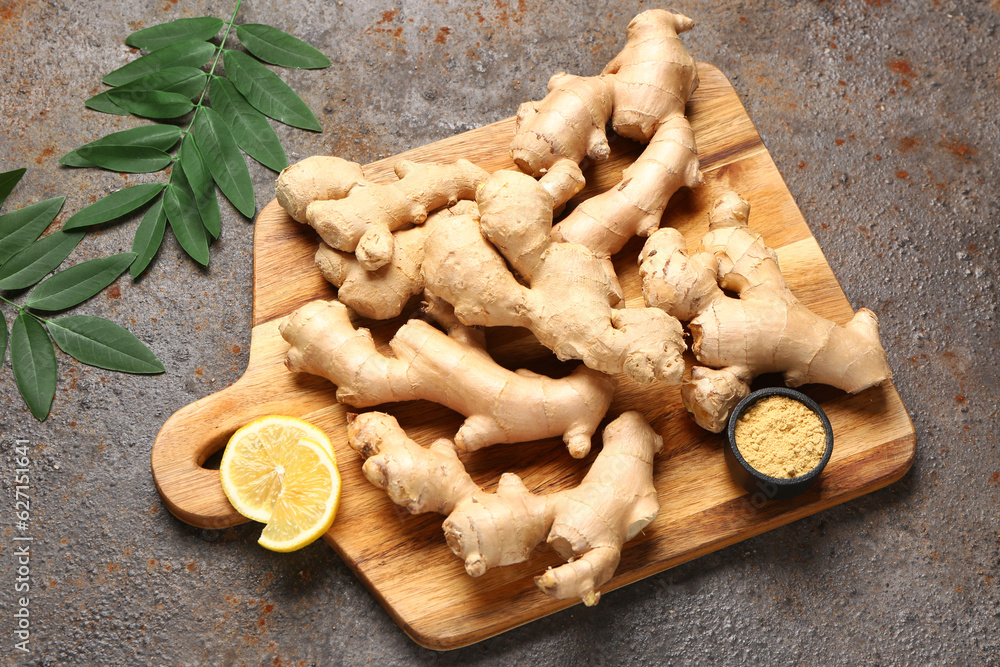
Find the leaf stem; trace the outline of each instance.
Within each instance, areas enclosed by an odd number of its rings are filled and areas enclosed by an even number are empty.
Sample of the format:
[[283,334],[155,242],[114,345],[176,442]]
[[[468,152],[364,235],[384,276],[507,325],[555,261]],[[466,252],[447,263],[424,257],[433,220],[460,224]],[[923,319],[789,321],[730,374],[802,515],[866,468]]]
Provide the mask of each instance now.
[[25,308],[21,306],[0,295],[0,300],[12,306],[17,309],[20,314]]
[[19,316],[20,315],[25,313],[40,322],[47,323],[50,321],[46,318],[44,318],[31,311],[29,307],[20,305],[0,295],[0,300],[8,304],[17,310]]
[[213,79],[215,70],[223,51],[229,35],[243,0],[237,0],[235,7],[228,22],[225,24],[226,28],[217,50],[204,87],[195,106],[194,112],[188,124],[189,129],[193,125],[198,113],[203,107],[203,101]]

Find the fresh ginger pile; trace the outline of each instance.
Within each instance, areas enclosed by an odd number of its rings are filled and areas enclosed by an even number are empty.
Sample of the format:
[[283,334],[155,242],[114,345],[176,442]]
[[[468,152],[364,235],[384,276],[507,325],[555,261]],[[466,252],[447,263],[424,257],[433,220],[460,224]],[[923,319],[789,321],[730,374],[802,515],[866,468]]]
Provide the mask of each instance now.
[[[466,472],[460,455],[485,446],[562,436],[572,457],[582,458],[611,403],[619,374],[640,385],[681,385],[682,400],[701,426],[718,432],[756,374],[781,371],[790,385],[821,381],[855,393],[890,377],[874,314],[863,309],[843,328],[816,316],[793,297],[784,282],[773,251],[746,225],[750,206],[733,192],[716,203],[701,249],[692,255],[677,230],[658,228],[670,197],[679,189],[702,183],[694,137],[684,107],[698,83],[696,66],[677,36],[693,26],[688,17],[651,9],[629,23],[626,45],[598,76],[553,75],[546,98],[520,108],[510,154],[521,172],[502,170],[491,174],[463,159],[448,165],[399,162],[395,183],[371,184],[359,165],[334,157],[312,157],[285,170],[278,179],[276,198],[293,219],[313,226],[322,239],[315,258],[320,271],[338,290],[338,301],[310,303],[288,317],[280,331],[289,344],[288,369],[324,376],[337,385],[337,400],[357,408],[417,399],[436,401],[467,417],[455,437],[424,447],[410,440],[390,415],[369,412],[351,419],[347,439],[365,458],[364,475],[408,511],[445,513],[445,539],[471,576],[524,559],[544,540],[569,562],[535,578],[544,593],[594,604],[618,564],[623,545],[653,520],[659,507],[653,481],[653,458],[663,442],[638,412],[624,413],[605,428],[602,450],[579,487],[546,495],[532,494],[516,475],[504,474],[495,493],[484,493]],[[479,326],[525,327],[560,359],[583,363],[561,379],[502,368],[489,356]],[[609,122],[617,134],[649,144],[614,187],[579,204],[553,226],[563,208],[586,184],[581,165],[610,156],[605,126]],[[634,235],[650,236],[639,258],[646,307],[626,308],[610,258]],[[353,325],[350,311],[375,320],[395,317],[420,293],[428,313],[445,331],[419,319],[405,323],[381,353],[367,330]],[[698,363],[684,380],[682,320],[687,323]]]

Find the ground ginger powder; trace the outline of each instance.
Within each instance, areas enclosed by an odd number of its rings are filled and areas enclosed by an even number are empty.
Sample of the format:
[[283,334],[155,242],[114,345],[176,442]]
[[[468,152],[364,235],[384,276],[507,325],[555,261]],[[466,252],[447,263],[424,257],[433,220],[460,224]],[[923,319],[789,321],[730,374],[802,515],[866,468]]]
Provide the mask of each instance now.
[[820,419],[809,407],[798,401],[782,395],[773,395],[757,401],[738,418],[735,429],[735,441],[740,454],[752,467],[765,474],[777,478],[795,478],[808,472],[819,464],[825,452],[826,432]]

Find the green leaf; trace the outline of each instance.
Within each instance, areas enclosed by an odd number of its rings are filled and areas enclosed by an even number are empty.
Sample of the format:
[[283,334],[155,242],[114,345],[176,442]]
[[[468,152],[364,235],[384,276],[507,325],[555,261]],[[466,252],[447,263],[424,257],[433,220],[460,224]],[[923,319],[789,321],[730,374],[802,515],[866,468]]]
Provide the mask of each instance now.
[[54,219],[62,207],[65,197],[57,197],[33,204],[0,216],[0,264],[4,263],[15,254],[28,246],[35,241]]
[[253,186],[246,163],[226,122],[211,107],[203,107],[191,126],[198,147],[215,181],[228,199],[245,217],[252,217],[255,211],[255,204]]
[[12,290],[23,289],[35,284],[60,265],[84,237],[86,232],[81,230],[67,232],[60,230],[36,241],[15,255],[0,268],[0,290]]
[[331,63],[330,59],[321,52],[307,43],[295,37],[273,27],[261,24],[246,24],[237,27],[237,36],[251,54],[271,64],[290,68],[317,69],[329,67]]
[[2,367],[4,361],[8,339],[8,330],[5,316],[1,310],[0,312],[0,367]]
[[154,51],[179,41],[186,40],[193,40],[206,41],[215,36],[224,25],[224,21],[214,17],[200,17],[180,19],[140,30],[129,35],[124,42],[128,45],[148,51]]
[[110,91],[108,97],[117,105],[135,115],[157,119],[172,119],[186,114],[194,109],[194,104],[186,97],[178,93],[174,93],[158,91]]
[[86,106],[95,110],[120,115],[129,115],[130,112],[118,105],[112,98],[112,94],[130,93],[131,97],[144,98],[140,91],[154,91],[174,93],[182,95],[189,100],[200,94],[204,87],[207,74],[199,68],[183,67],[173,67],[141,77],[127,84],[117,87],[94,96],[85,101]]
[[230,81],[218,77],[213,79],[210,90],[211,102],[214,109],[228,122],[237,145],[253,158],[273,170],[279,172],[288,166],[286,154],[276,133],[264,115],[251,106]]
[[48,416],[54,396],[57,382],[57,372],[55,352],[52,344],[44,328],[36,318],[25,312],[21,312],[14,321],[11,333],[11,361],[15,379],[19,391],[35,418],[42,422]]
[[70,230],[107,222],[123,216],[137,209],[154,198],[166,185],[162,183],[145,183],[127,187],[111,193],[100,200],[82,209],[68,219],[62,230]]
[[25,167],[11,171],[0,173],[0,208],[8,196],[21,179],[26,171]]
[[164,193],[163,206],[170,226],[182,249],[196,261],[204,266],[208,266],[209,260],[208,234],[202,222],[197,206],[191,193],[186,187],[171,184]]
[[77,150],[78,155],[84,160],[95,166],[119,172],[136,173],[148,173],[158,171],[169,165],[172,160],[171,156],[160,149],[142,146],[126,146],[103,145],[99,146],[84,146]]
[[182,169],[195,200],[203,224],[213,238],[218,238],[221,232],[221,214],[216,194],[214,181],[192,135],[187,135],[182,144],[180,154],[180,161]]
[[227,76],[252,106],[271,118],[292,126],[308,130],[321,131],[322,126],[308,107],[290,87],[272,71],[248,55],[239,52],[225,51],[224,62]]
[[87,316],[69,316],[47,321],[48,332],[61,350],[82,363],[110,370],[130,373],[151,374],[164,372],[165,368],[152,351],[129,331],[115,323],[99,317]]
[[97,166],[81,158],[79,154],[80,149],[102,146],[129,146],[155,148],[166,152],[175,145],[182,135],[181,129],[176,126],[167,124],[157,124],[141,126],[107,135],[66,154],[59,160],[60,164],[73,167],[86,167]]
[[212,44],[204,41],[189,40],[170,44],[141,57],[106,75],[101,81],[107,85],[119,86],[129,83],[143,76],[172,67],[194,67],[199,68],[206,64],[215,52],[217,48]]
[[138,256],[130,267],[131,276],[133,280],[137,279],[146,269],[157,253],[164,235],[166,224],[166,215],[163,209],[163,202],[161,200],[154,203],[146,213],[136,231],[133,239],[132,250]]
[[156,91],[173,93],[182,95],[188,99],[192,99],[201,93],[205,86],[208,74],[201,69],[189,67],[172,67],[139,78],[127,84],[111,89],[108,93],[132,91]]
[[112,101],[107,91],[105,91],[85,100],[85,106],[96,111],[117,115],[124,116],[130,115],[128,111],[120,107]]
[[48,311],[55,311],[73,307],[94,296],[117,279],[134,260],[136,256],[132,251],[87,261],[59,272],[46,279],[30,292],[25,302],[26,307]]

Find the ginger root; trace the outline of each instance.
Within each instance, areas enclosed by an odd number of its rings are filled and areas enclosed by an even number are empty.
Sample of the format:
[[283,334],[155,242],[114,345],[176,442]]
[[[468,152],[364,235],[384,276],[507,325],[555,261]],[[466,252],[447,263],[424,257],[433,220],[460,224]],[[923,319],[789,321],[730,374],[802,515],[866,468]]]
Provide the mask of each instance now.
[[[681,356],[684,346],[679,321],[656,308],[616,308],[622,300],[617,280],[607,263],[579,244],[551,242],[549,236],[554,202],[543,184],[524,174],[504,170],[493,173],[476,194],[481,220],[469,215],[440,219],[426,239],[422,269],[426,292],[453,305],[457,317],[466,325],[517,326],[531,330],[542,344],[554,351],[560,360],[579,359],[592,369],[611,374],[624,373],[638,383],[647,384],[656,380],[678,384],[685,368]],[[522,285],[508,269],[507,260],[528,285]]]
[[467,215],[476,212],[475,201],[462,200],[453,206],[432,212],[422,225],[394,232],[394,253],[387,264],[371,272],[353,254],[334,249],[321,241],[314,257],[316,264],[325,279],[338,288],[337,299],[363,316],[380,320],[396,317],[401,313],[411,297],[423,291],[424,283],[421,271],[424,255],[424,243],[427,236],[440,218],[457,215]]
[[[689,325],[694,355],[704,367],[693,367],[690,381],[682,387],[682,400],[700,426],[714,432],[722,431],[734,406],[749,393],[749,383],[760,373],[782,372],[787,386],[821,382],[855,394],[892,377],[879,337],[877,317],[864,307],[843,327],[815,314],[796,299],[783,280],[774,251],[765,244],[760,234],[747,227],[750,205],[732,191],[716,201],[710,214],[710,225],[697,252],[689,256],[683,236],[674,229],[660,229],[648,239],[640,255],[640,272],[646,304],[664,309]],[[723,290],[738,293],[738,299],[727,296]]]
[[289,370],[323,376],[338,386],[337,401],[356,407],[368,407],[384,403],[420,399],[435,401],[468,417],[454,438],[460,451],[475,450],[498,443],[522,442],[562,435],[572,456],[579,458],[589,453],[591,438],[610,405],[616,383],[612,378],[581,365],[566,378],[554,379],[525,370],[509,371],[495,363],[486,351],[482,333],[464,326],[452,317],[446,304],[433,303],[429,312],[449,327],[448,335],[420,320],[409,320],[388,343],[395,356],[385,356],[378,352],[368,329],[354,329],[346,306],[336,301],[312,301],[289,316],[280,326],[280,333],[291,346],[285,360]]
[[451,441],[440,438],[426,449],[409,439],[393,417],[382,413],[364,413],[349,421],[348,438],[352,447],[367,459],[362,469],[367,479],[411,513],[436,512],[447,515],[443,527],[449,548],[464,562],[467,573],[478,577],[490,568],[521,562],[544,540],[569,562],[534,578],[537,586],[546,594],[561,599],[579,597],[588,607],[599,602],[599,588],[611,578],[618,565],[623,544],[637,535],[656,517],[659,505],[653,482],[653,456],[662,448],[662,440],[638,412],[626,412],[605,428],[602,449],[579,487],[543,495],[531,493],[517,475],[508,472],[501,477],[496,493],[484,493],[466,472]]
[[584,244],[601,258],[617,253],[634,234],[648,235],[657,228],[670,197],[682,186],[693,187],[701,183],[694,134],[684,114],[686,102],[698,83],[696,66],[677,36],[694,25],[687,17],[657,9],[639,14],[627,27],[627,44],[597,77],[583,77],[560,73],[549,79],[549,93],[542,101],[525,103],[520,107],[510,155],[521,170],[538,177],[568,160],[579,164],[583,159],[604,160],[610,155],[605,126],[610,117],[614,131],[623,136],[650,144],[640,157],[624,171],[622,181],[615,187],[582,203],[552,230],[554,240]]
[[278,177],[276,195],[280,205],[297,221],[309,223],[332,249],[355,253],[358,261],[366,270],[374,271],[391,262],[395,246],[392,232],[411,224],[422,224],[431,212],[464,199],[472,199],[478,186],[489,174],[465,159],[449,165],[420,164],[405,160],[394,166],[398,181],[385,184],[374,184],[365,180],[360,165],[333,157],[311,157],[287,168]]

